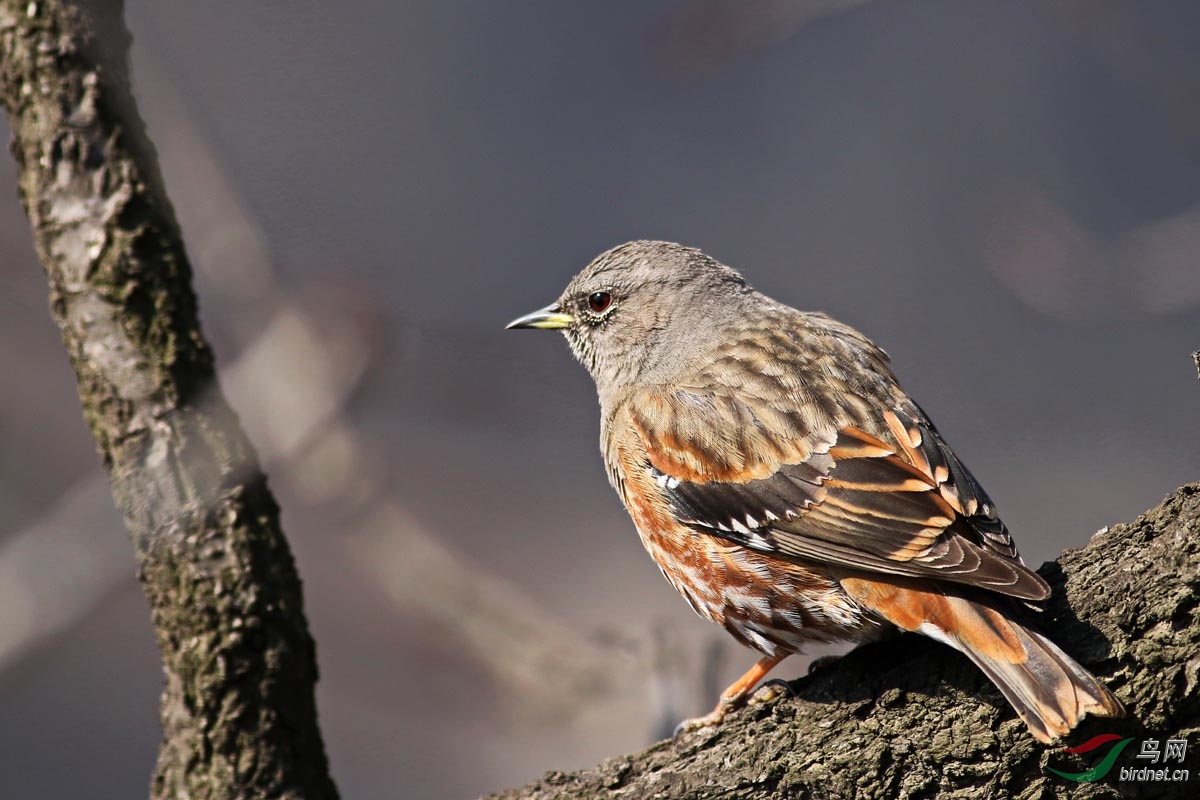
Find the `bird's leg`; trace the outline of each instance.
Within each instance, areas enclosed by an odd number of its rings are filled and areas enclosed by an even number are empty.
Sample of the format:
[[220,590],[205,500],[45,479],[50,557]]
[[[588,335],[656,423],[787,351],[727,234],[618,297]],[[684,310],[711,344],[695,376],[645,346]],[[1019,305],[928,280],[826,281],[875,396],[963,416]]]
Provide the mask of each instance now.
[[781,653],[773,656],[763,656],[749,670],[722,693],[716,706],[709,714],[683,721],[676,727],[675,735],[703,728],[719,725],[729,712],[743,705],[761,679],[790,654]]

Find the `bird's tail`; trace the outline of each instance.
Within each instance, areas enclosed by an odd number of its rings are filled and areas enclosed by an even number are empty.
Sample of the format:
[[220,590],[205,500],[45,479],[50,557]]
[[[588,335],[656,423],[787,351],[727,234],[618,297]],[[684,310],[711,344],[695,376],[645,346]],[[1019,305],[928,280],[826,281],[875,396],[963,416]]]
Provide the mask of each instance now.
[[947,637],[950,643],[970,658],[996,685],[1026,724],[1031,734],[1040,741],[1049,742],[1069,732],[1088,714],[1110,717],[1124,716],[1124,708],[1112,693],[1084,668],[1043,635],[991,609],[960,598],[952,598],[968,608],[959,615],[973,615],[982,624],[1006,629],[1001,634],[1019,647],[997,651],[997,647],[976,647],[969,638]]
[[1112,717],[1124,716],[1124,707],[1105,686],[1051,641],[1014,618],[1017,612],[1005,613],[995,606],[956,594],[929,591],[893,585],[885,588],[878,583],[853,579],[842,581],[851,594],[900,628],[925,634],[964,653],[994,682],[1038,741],[1048,742],[1069,732],[1088,714]]

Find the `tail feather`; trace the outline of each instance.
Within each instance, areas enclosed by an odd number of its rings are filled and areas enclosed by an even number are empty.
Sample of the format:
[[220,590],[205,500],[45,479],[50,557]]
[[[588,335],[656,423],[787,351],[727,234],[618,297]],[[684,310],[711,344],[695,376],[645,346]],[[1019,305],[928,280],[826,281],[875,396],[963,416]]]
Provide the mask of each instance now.
[[928,623],[921,626],[921,631],[958,649],[974,662],[1000,690],[1026,724],[1031,734],[1040,741],[1049,742],[1068,733],[1087,715],[1118,717],[1124,715],[1124,708],[1114,695],[1086,670],[1046,637],[992,607],[957,596],[944,596],[952,623],[943,627]]
[[1025,660],[1018,662],[999,660],[969,647],[959,647],[997,686],[1025,723],[1034,737],[1043,742],[1049,742],[1068,733],[1087,715],[1118,717],[1124,715],[1124,708],[1114,695],[1086,670],[1045,637],[1014,622],[1008,621],[1025,650]]
[[841,580],[844,588],[860,602],[900,628],[921,633],[949,645],[964,653],[993,681],[1026,724],[1032,736],[1045,743],[1068,733],[1087,715],[1115,717],[1124,716],[1124,707],[1105,686],[1051,641],[1014,618],[1020,613],[1014,608],[1006,612],[982,599],[969,599],[961,593],[927,589],[914,583],[884,582],[855,577]]

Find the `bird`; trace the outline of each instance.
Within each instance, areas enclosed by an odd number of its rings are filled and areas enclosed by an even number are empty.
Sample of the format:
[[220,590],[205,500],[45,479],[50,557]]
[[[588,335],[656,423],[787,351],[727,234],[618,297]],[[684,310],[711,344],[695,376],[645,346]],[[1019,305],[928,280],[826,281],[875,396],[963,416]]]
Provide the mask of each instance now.
[[670,583],[700,616],[725,628],[736,640],[760,654],[759,661],[722,693],[712,713],[682,723],[679,732],[715,726],[748,700],[773,667],[811,642],[868,642],[906,631],[926,636],[962,652],[998,687],[1035,739],[1047,743],[1066,734],[1086,715],[1121,717],[1123,704],[1097,679],[1035,628],[1026,612],[1050,597],[1050,587],[1025,563],[991,499],[917,403],[901,388],[884,351],[859,331],[822,313],[800,311],[758,292],[736,271],[696,249],[664,241],[631,241],[601,254],[569,282],[557,302],[510,322],[508,329],[559,330],[596,384],[601,414],[600,445],[609,480],[632,518],[642,544]]

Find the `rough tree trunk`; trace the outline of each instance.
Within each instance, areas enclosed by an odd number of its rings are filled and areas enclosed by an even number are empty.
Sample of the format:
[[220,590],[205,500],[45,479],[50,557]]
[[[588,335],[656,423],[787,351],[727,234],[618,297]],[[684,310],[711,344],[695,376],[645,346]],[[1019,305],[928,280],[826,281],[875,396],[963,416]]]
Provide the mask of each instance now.
[[[573,774],[551,773],[533,785],[494,796],[494,800],[532,799],[636,798],[921,798],[1200,797],[1200,539],[1200,484],[1185,486],[1136,521],[1098,533],[1086,547],[1068,552],[1040,570],[1055,592],[1039,622],[1048,635],[1103,679],[1128,707],[1130,716],[1124,720],[1089,719],[1068,738],[1076,746],[1103,732],[1134,738],[1107,776],[1095,783],[1077,784],[1047,772],[1046,766],[1077,774],[1097,764],[1109,748],[1074,756],[1034,741],[999,694],[967,660],[940,644],[912,635],[858,648],[841,660],[793,683],[797,697],[734,714],[718,731],[692,735]],[[1142,739],[1188,739],[1185,761],[1171,766],[1190,769],[1190,780],[1184,783],[1120,781],[1120,767],[1141,768],[1151,763],[1136,759]]]
[[164,738],[151,791],[156,798],[217,798],[256,797],[335,798],[316,719],[314,646],[303,615],[300,583],[278,519],[278,510],[252,449],[216,384],[212,355],[199,329],[189,266],[153,151],[131,95],[126,57],[129,43],[120,0],[79,4],[54,0],[0,0],[0,95],[14,136],[12,150],[20,171],[20,192],[51,289],[51,307],[78,379],[81,401],[134,545],[162,656],[166,682],[161,713]]

